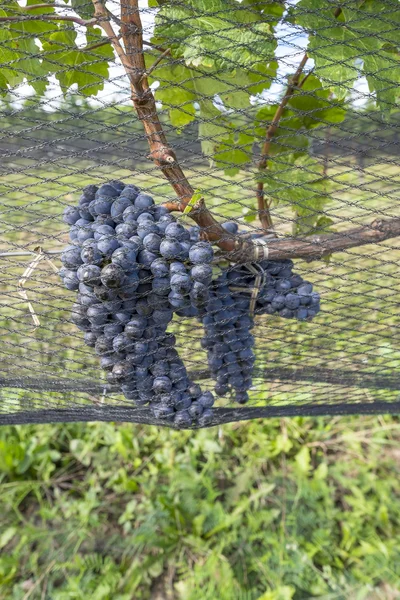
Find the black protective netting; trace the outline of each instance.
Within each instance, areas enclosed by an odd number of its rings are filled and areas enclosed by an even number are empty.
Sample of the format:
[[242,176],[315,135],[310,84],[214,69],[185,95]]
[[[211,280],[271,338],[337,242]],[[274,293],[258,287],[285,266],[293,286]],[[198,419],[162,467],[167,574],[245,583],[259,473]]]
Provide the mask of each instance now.
[[[1,4],[0,58],[1,118],[0,151],[1,275],[0,424],[81,420],[122,420],[173,425],[179,395],[183,411],[186,388],[174,372],[182,360],[189,379],[215,395],[215,405],[203,425],[267,416],[400,412],[399,189],[399,117],[398,106],[400,22],[399,2],[306,0],[282,2],[193,0],[186,2],[139,2],[148,78],[157,103],[157,116],[147,113],[147,125],[161,126],[178,161],[170,163],[149,160],[146,136],[132,104],[128,78],[99,24],[87,21],[93,17],[93,3],[33,5]],[[70,226],[62,220],[65,207],[78,205],[84,187],[117,180],[152,196],[157,205],[176,202],[176,166],[178,162],[198,200],[202,197],[211,216],[240,240],[266,240],[269,260],[253,261],[250,248],[239,266],[214,245],[213,281],[208,293],[221,296],[215,282],[227,276],[224,289],[234,301],[202,305],[199,315],[168,303],[173,288],[159,294],[160,311],[174,310],[167,331],[175,336],[172,358],[161,351],[159,314],[147,313],[149,335],[137,334],[142,343],[123,383],[101,368],[97,350],[84,344],[84,333],[70,320],[79,289],[66,290],[59,276],[62,249],[69,244]],[[154,274],[143,261],[139,266],[142,287],[117,298],[116,305],[108,309],[107,324],[119,323],[115,336],[123,332],[127,321],[118,312],[135,317],[135,302],[154,303]],[[141,34],[132,2],[121,12],[135,17],[120,38],[138,87],[147,80],[137,64]],[[241,320],[245,331],[254,306],[254,367],[249,384],[249,338],[237,336]],[[110,1],[104,21],[120,34],[120,4]],[[173,381],[159,396],[145,386],[157,376]],[[202,320],[214,327],[207,358]],[[189,216],[172,213],[187,230],[196,224]],[[231,325],[239,297],[245,314]],[[201,237],[214,233],[200,215]],[[193,408],[193,426],[208,407]],[[93,240],[94,228],[86,207],[88,238]],[[219,375],[221,398],[214,394],[215,380]],[[99,263],[103,269],[112,257],[106,252]],[[190,266],[187,254],[172,260]],[[134,350],[119,350],[120,363]],[[96,337],[104,336],[104,322],[95,331]],[[178,293],[190,303],[189,289]],[[294,276],[313,284],[312,291]],[[129,387],[129,394],[121,394],[121,384]],[[251,292],[257,300],[250,306]]]

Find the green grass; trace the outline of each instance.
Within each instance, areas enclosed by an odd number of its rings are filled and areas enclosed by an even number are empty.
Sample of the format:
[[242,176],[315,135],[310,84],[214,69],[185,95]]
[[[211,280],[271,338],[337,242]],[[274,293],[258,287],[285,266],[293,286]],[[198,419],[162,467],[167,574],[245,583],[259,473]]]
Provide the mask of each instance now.
[[280,600],[318,598],[326,600],[390,600],[400,594],[400,504],[398,480],[400,424],[397,418],[356,418],[271,420],[237,424],[216,429],[185,433],[128,424],[104,424],[8,427],[0,428],[0,599],[97,600],[164,599],[185,600]]

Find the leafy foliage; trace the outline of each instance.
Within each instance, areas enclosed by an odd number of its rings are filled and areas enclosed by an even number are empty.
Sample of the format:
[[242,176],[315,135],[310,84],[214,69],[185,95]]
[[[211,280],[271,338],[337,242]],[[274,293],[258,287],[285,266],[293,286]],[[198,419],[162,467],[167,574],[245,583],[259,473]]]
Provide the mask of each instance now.
[[384,418],[379,426],[375,418],[319,420],[305,419],[263,421],[225,427],[219,436],[218,429],[185,433],[131,425],[95,424],[84,425],[3,427],[0,432],[0,480],[2,489],[0,527],[0,597],[21,600],[30,591],[30,598],[120,600],[166,597],[175,600],[205,600],[241,598],[252,600],[302,600],[306,598],[383,598],[399,588],[400,504],[398,496],[397,449],[400,432],[396,419]]
[[[0,16],[16,18],[20,17],[22,21],[12,22],[0,30],[0,60],[3,65],[0,78],[0,93],[5,94],[9,87],[13,88],[26,80],[39,96],[45,93],[49,76],[54,73],[64,94],[76,83],[79,93],[91,97],[103,89],[104,83],[109,74],[109,64],[115,56],[109,44],[92,49],[102,38],[100,28],[88,27],[85,33],[87,44],[83,46],[77,44],[77,32],[73,27],[61,22],[45,20],[47,15],[56,16],[54,6],[36,8],[29,11],[29,15],[43,15],[43,20],[28,20],[26,11],[14,0],[1,5]],[[82,12],[88,18],[88,6],[77,3],[75,7],[78,13]],[[36,5],[35,0],[30,0],[27,5]],[[94,14],[92,9],[89,18]]]
[[[165,0],[150,0],[149,7],[157,7],[152,48],[145,50],[146,65],[151,67],[160,54],[153,45],[171,49],[171,58],[162,61],[151,74],[150,81],[157,84],[156,98],[168,112],[171,125],[179,131],[196,121],[204,155],[229,175],[234,176],[242,169],[254,170],[268,128],[273,121],[279,102],[267,100],[267,93],[273,84],[285,88],[281,73],[289,70],[277,49],[285,28],[292,27],[298,36],[308,37],[307,54],[314,62],[314,73],[300,80],[284,111],[268,152],[266,170],[274,170],[272,161],[285,162],[285,170],[295,182],[301,176],[296,173],[308,160],[313,129],[341,124],[350,105],[349,100],[355,82],[364,76],[380,110],[386,115],[398,106],[400,75],[398,48],[400,44],[400,10],[397,3],[380,0],[351,0],[342,6],[327,0],[301,0],[296,3],[268,0],[190,0],[184,3],[172,3]],[[94,96],[103,89],[114,54],[109,44],[97,45],[104,39],[98,27],[86,28],[86,45],[80,44],[77,25],[45,20],[47,16],[57,14],[51,5],[29,11],[30,15],[43,14],[43,20],[24,20],[7,24],[0,33],[0,60],[4,66],[0,75],[0,88],[3,92],[26,81],[40,94],[44,94],[50,74],[56,77],[64,94],[74,88],[82,95]],[[297,230],[304,234],[319,226],[322,211],[329,198],[328,193],[319,194],[312,207],[306,190],[299,187],[293,197],[283,192],[274,195],[273,200],[291,204],[299,219]],[[86,20],[93,16],[93,8],[89,0],[72,0],[68,10]],[[26,17],[26,10],[11,0],[2,5],[0,16]],[[272,172],[256,177],[267,184],[277,175]],[[298,208],[306,205],[307,215]],[[305,70],[310,72],[310,60]]]
[[352,87],[355,79],[362,73],[366,76],[371,92],[376,92],[377,103],[385,112],[395,108],[399,94],[400,72],[397,48],[400,43],[400,12],[397,3],[386,3],[379,0],[354,0],[345,5],[336,19],[332,5],[328,0],[300,0],[296,7],[299,12],[296,16],[296,22],[306,28],[310,35],[310,55],[315,61],[317,74],[321,77],[325,86],[332,89],[339,97],[343,97]]

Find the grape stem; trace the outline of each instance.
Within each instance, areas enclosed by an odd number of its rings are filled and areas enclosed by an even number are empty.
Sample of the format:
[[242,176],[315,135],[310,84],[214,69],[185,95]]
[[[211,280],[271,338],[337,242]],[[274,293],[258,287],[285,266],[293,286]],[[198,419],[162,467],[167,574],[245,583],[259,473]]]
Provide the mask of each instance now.
[[[276,133],[285,109],[293,94],[304,85],[312,71],[311,69],[300,82],[299,81],[304,68],[309,58],[307,53],[305,53],[294,74],[290,79],[286,90],[272,120],[267,128],[261,154],[261,158],[258,164],[258,170],[262,173],[267,169],[271,146],[272,140]],[[257,197],[259,219],[264,229],[270,233],[274,233],[273,223],[270,211],[271,206],[271,202],[266,201],[264,190],[264,183],[261,179],[257,184],[256,198]],[[334,10],[334,17],[337,18],[341,13],[341,8],[339,7]]]
[[[121,3],[121,31],[124,47],[121,44],[110,22],[107,18],[107,11],[100,0],[92,0],[95,10],[95,16],[114,48],[122,64],[129,79],[132,95],[133,104],[137,114],[143,125],[150,148],[149,158],[158,166],[175,191],[179,201],[167,203],[168,210],[183,212],[193,196],[195,191],[190,184],[177,161],[175,154],[168,143],[157,112],[154,95],[148,84],[143,48],[142,27],[138,5],[138,0],[127,0]],[[225,231],[202,204],[191,211],[190,215],[205,232],[209,239],[218,243],[221,249],[228,252],[233,250],[237,244],[234,237]],[[251,253],[252,244],[244,240],[241,245],[246,246]]]
[[[290,79],[289,84],[272,120],[267,128],[261,154],[261,158],[258,165],[258,169],[262,174],[267,167],[272,140],[278,130],[279,124],[285,109],[289,101],[297,89],[299,89],[306,79],[305,76],[300,86],[299,80],[308,59],[307,53],[305,53],[294,75]],[[257,184],[257,198],[259,219],[264,229],[269,232],[273,231],[273,224],[270,212],[270,203],[266,202],[264,191],[264,184],[261,179]]]

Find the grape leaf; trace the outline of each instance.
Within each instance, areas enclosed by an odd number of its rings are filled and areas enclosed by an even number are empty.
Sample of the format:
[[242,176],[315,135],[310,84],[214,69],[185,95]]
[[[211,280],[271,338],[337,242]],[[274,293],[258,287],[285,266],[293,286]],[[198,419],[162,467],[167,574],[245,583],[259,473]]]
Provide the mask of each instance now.
[[109,68],[108,70],[109,61],[113,56],[113,51],[109,45],[104,45],[92,50],[90,46],[94,42],[102,40],[99,29],[90,28],[87,33],[87,38],[90,43],[87,48],[77,48],[75,41],[77,33],[71,30],[60,31],[51,35],[43,44],[44,54],[48,70],[54,73],[64,93],[73,85],[77,84],[79,92],[87,96],[96,95],[104,86],[104,80],[108,78]]
[[369,86],[370,91],[375,92],[378,106],[383,110],[388,111],[398,108],[398,101],[400,94],[400,62],[398,53],[381,51],[369,54],[364,57],[364,70]]
[[285,160],[268,161],[267,169],[261,174],[257,174],[258,181],[263,181],[265,193],[271,198],[274,204],[284,204],[289,205],[296,215],[295,226],[295,233],[308,233],[321,216],[322,209],[329,200],[329,181],[323,177],[323,166],[321,162],[309,156],[291,157],[285,156]]
[[[1,86],[4,91],[4,82],[12,88],[25,80],[34,88],[37,93],[42,94],[46,88],[47,82],[45,77],[47,73],[43,68],[40,58],[41,51],[34,38],[29,34],[30,24],[26,22],[22,23],[17,22],[10,25],[8,29],[4,28],[0,31],[0,60],[3,65],[2,70],[2,82]],[[0,9],[0,14],[4,16],[8,15],[5,11]],[[14,7],[11,14],[15,15]]]
[[270,24],[276,25],[282,17],[285,10],[285,6],[283,2],[272,2],[269,0],[243,0],[243,6],[250,6],[254,10],[259,11],[264,21],[268,22]]
[[251,148],[253,141],[253,137],[249,146],[249,139],[241,134],[237,135],[232,133],[219,143],[215,149],[214,159],[217,166],[224,170],[227,175],[233,176],[239,172],[240,168],[251,160]]
[[[16,51],[12,35],[8,29],[4,28],[0,28],[0,52],[1,74],[2,78],[1,83],[2,94],[5,94],[3,86],[7,88],[7,84],[13,86],[23,80],[23,77],[13,68],[18,58],[18,54]],[[0,9],[0,16],[4,17],[8,15],[4,10]]]
[[203,152],[206,157],[212,160],[217,147],[224,143],[229,127],[226,117],[215,107],[211,101],[200,101],[200,112],[199,135]]
[[[400,43],[400,11],[398,5],[384,3],[380,0],[354,0],[347,3],[342,8],[340,15],[335,18],[333,8],[327,0],[301,0],[296,6],[296,22],[306,28],[310,34],[308,53],[315,61],[316,72],[325,86],[331,88],[340,99],[352,88],[355,80],[362,72],[366,77],[371,91],[376,93],[377,105],[384,110],[394,108],[398,97],[399,71],[397,48]],[[335,123],[341,114],[324,114],[325,119]]]
[[364,39],[366,35],[372,35],[383,45],[386,43],[397,46],[400,45],[400,11],[398,3],[394,2],[383,2],[380,0],[366,0],[360,4],[355,2],[345,4],[342,9],[345,18],[346,24],[354,33]]
[[[195,108],[193,103],[196,99],[191,72],[186,66],[170,62],[160,65],[155,71],[153,76],[149,78],[149,82],[159,81],[159,86],[155,91],[156,100],[162,102],[163,106],[169,110],[169,115],[171,123],[174,127],[181,128],[193,121],[195,117]],[[149,68],[156,58],[152,55],[146,54],[146,67]]]
[[[293,153],[300,154],[307,151],[309,144],[308,138],[299,131],[304,127],[303,119],[297,115],[293,110],[285,109],[279,123],[279,125],[270,143],[269,150],[269,155],[272,156],[284,153]],[[256,113],[254,125],[255,136],[259,139],[260,143],[264,142],[268,127],[274,119],[278,105],[276,104],[263,107]]]
[[300,90],[292,96],[287,105],[292,108],[295,115],[301,120],[303,125],[308,129],[327,124],[337,123],[341,122],[345,118],[346,112],[339,100],[329,100],[330,91],[323,87],[322,82],[314,75],[309,75]]
[[93,18],[94,11],[93,4],[91,0],[71,0],[71,5],[74,11],[80,16],[85,19],[89,19]]
[[171,46],[171,40],[175,56],[184,58],[187,66],[218,70],[233,71],[238,68],[245,69],[264,63],[270,63],[276,44],[270,25],[262,20],[262,16],[252,9],[244,10],[243,6],[232,0],[214,0],[211,6],[209,1],[205,3],[201,0],[189,0],[186,7],[169,6],[165,8],[161,8],[157,15],[154,41],[161,44],[166,43]]
[[308,50],[309,55],[314,59],[316,72],[324,85],[332,89],[340,100],[352,89],[355,80],[358,76],[359,72],[355,65],[355,61],[359,55],[359,47],[354,40],[352,34],[343,27],[331,27],[322,34],[315,35],[310,38]]

